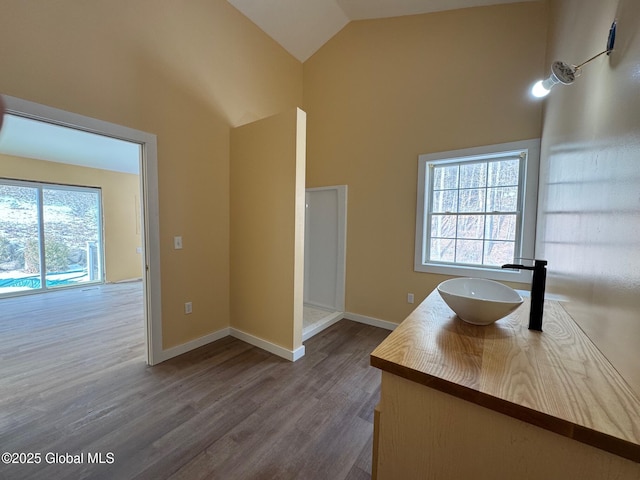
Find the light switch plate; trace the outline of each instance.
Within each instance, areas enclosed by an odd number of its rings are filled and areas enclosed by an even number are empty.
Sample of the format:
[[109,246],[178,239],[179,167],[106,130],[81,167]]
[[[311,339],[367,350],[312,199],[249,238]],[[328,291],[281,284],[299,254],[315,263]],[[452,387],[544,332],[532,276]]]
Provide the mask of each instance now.
[[183,248],[182,241],[182,237],[180,236],[175,236],[174,239],[174,249],[178,250]]

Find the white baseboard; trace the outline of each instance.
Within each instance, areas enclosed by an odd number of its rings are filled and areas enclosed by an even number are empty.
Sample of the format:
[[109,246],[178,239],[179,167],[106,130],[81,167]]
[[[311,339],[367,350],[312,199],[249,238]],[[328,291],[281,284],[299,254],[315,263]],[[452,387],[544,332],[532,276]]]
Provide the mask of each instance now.
[[365,324],[393,331],[399,324],[371,317],[350,312],[344,312],[343,318]]
[[304,345],[294,350],[290,350],[257,337],[242,331],[234,328],[230,328],[230,335],[238,339],[257,347],[290,361],[294,362],[304,356],[305,352],[305,347]]
[[185,343],[162,351],[161,354],[161,358],[155,362],[156,364],[177,356],[200,347],[221,339],[230,335],[230,328],[227,327],[212,333]]
[[[257,337],[237,329],[231,327],[227,327],[212,333],[185,343],[162,351],[160,358],[155,361],[156,364],[185,353],[223,338],[230,335],[238,339],[269,352],[287,360],[294,362],[301,358],[305,355],[305,347],[304,345],[294,350],[290,350]],[[343,318],[361,323],[388,330],[393,330],[399,325],[394,323],[379,319],[349,312],[345,312],[344,314],[340,314],[325,324],[321,325],[318,329],[311,334],[307,332],[303,341],[336,323]]]
[[304,345],[294,350],[289,350],[234,328],[228,327],[199,338],[171,348],[161,351],[161,357],[154,363],[156,364],[216,341],[228,336],[232,336],[238,339],[288,360],[294,362],[301,358],[305,355],[305,347]]
[[291,356],[290,361],[294,362],[298,360],[304,356],[306,350],[304,345],[303,345],[291,352],[292,354],[292,358]]

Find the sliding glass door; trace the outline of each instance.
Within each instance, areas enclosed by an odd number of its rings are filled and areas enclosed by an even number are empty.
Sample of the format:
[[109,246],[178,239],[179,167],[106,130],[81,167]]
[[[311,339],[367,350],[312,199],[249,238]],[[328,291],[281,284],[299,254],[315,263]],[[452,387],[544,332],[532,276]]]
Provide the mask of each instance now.
[[39,193],[38,188],[28,186],[24,184],[14,184],[2,182],[0,186],[0,294],[7,294],[29,290],[38,290],[42,288],[39,233],[39,212],[38,201]]
[[56,185],[32,182],[0,180],[0,296],[92,283],[103,282],[103,260],[101,214],[101,190],[97,188]]

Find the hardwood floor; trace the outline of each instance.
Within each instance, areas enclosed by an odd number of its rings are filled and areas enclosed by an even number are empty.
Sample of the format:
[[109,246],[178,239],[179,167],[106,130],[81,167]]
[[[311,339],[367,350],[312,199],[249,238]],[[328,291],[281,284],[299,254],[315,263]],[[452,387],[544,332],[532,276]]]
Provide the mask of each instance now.
[[[121,479],[136,478],[163,479],[314,479],[329,480],[370,478],[373,409],[379,398],[380,372],[369,366],[369,353],[388,335],[388,331],[344,320],[306,341],[306,355],[295,364],[229,337],[153,367],[145,366],[141,285],[106,285],[77,293],[70,291],[0,300],[0,452],[32,452],[41,454],[40,465],[0,465],[0,478],[70,479],[87,478]],[[77,464],[47,463],[67,459],[82,461]],[[89,463],[96,455],[101,453],[103,463]]]

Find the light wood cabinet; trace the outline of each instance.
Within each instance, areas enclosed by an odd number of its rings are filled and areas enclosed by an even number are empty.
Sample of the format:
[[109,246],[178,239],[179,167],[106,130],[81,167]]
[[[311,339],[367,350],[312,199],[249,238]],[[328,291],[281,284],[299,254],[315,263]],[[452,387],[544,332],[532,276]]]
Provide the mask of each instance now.
[[543,333],[527,331],[528,303],[506,318],[489,327],[469,326],[457,319],[434,291],[372,354],[371,363],[382,370],[381,400],[378,406],[374,426],[373,478],[380,480],[412,479],[457,480],[539,480],[640,479],[640,400],[557,302],[546,302]]

